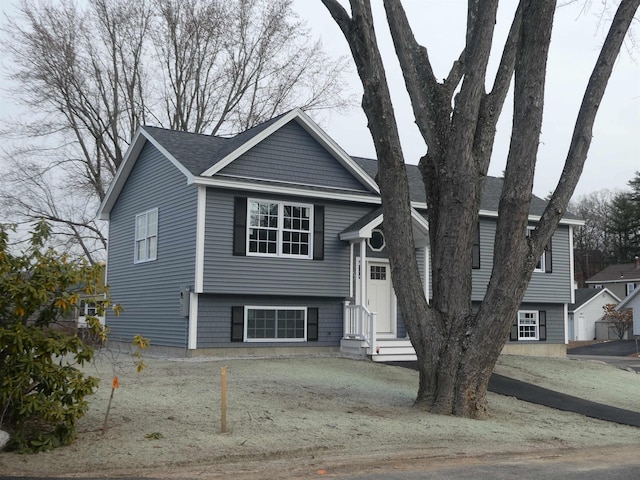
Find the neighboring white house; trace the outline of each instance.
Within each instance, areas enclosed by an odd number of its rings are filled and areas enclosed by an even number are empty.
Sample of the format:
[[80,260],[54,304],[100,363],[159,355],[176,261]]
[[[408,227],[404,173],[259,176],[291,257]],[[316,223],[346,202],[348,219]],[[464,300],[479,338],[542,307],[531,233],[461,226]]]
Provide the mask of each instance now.
[[569,341],[578,341],[593,340],[597,338],[596,329],[596,322],[601,319],[604,313],[603,307],[608,304],[618,304],[621,300],[607,288],[597,289],[591,288],[575,289],[575,303],[569,305],[568,318],[569,325],[568,332]]
[[628,310],[632,310],[633,314],[633,336],[640,336],[640,288],[637,288],[620,303],[615,309],[621,311]]

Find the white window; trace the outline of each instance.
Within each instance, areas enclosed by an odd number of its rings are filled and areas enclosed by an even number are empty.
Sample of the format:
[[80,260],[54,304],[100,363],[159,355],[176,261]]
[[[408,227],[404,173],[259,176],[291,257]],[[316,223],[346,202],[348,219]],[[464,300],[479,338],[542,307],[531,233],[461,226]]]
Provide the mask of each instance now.
[[245,325],[244,340],[247,342],[267,342],[271,341],[286,342],[294,342],[306,341],[307,333],[307,309],[304,307],[267,307],[247,306],[245,309]]
[[518,340],[539,340],[539,311],[518,311]]
[[631,294],[635,289],[636,288],[636,284],[634,283],[627,283],[626,286],[626,294],[627,296]]
[[371,250],[374,251],[379,252],[383,250],[385,246],[385,239],[384,235],[382,231],[378,229],[374,229],[372,232],[372,236],[367,241],[368,244]]
[[313,209],[311,205],[255,200],[248,200],[248,216],[247,255],[278,256],[312,258],[312,237],[311,227],[313,223],[312,215]]
[[[545,255],[544,252],[535,267],[534,272],[540,272],[544,273],[546,271],[545,264]],[[527,233],[526,231],[527,238],[535,229],[535,227],[531,226],[527,226]]]
[[135,224],[135,253],[134,262],[137,263],[157,260],[158,221],[158,209],[154,209],[143,213],[136,215]]
[[603,289],[603,285],[601,284],[595,284],[594,287],[596,289]]

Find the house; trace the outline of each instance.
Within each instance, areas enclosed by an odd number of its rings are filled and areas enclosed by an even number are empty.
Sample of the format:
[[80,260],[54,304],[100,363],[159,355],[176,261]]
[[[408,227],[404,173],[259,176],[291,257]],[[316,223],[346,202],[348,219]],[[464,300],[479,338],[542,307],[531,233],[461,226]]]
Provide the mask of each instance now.
[[635,263],[620,264],[610,265],[603,270],[589,278],[586,282],[587,288],[608,288],[614,294],[620,298],[624,298],[632,293],[636,288],[640,287],[640,257],[635,256]]
[[632,314],[633,321],[632,334],[637,337],[640,336],[640,288],[636,288],[632,293],[625,298],[617,305],[616,310],[620,311],[631,310]]
[[[147,127],[139,128],[100,208],[98,217],[109,221],[107,277],[113,301],[126,309],[120,316],[107,318],[112,338],[127,339],[138,333],[150,338],[154,346],[175,355],[336,351],[365,352],[375,358],[415,358],[396,304],[385,245],[385,228],[379,191],[376,181],[377,161],[350,156],[302,111],[295,109],[229,139]],[[568,215],[560,224],[531,281],[504,351],[544,355],[562,355],[566,353],[568,305],[573,302],[572,227],[582,222]],[[473,300],[480,303],[485,292],[494,256],[493,243],[502,179],[487,179],[474,255]],[[407,165],[411,186],[413,238],[426,294],[430,295],[428,223],[425,218],[426,198],[418,167]],[[543,211],[545,202],[535,197],[530,218],[532,227]]]
[[582,341],[598,339],[608,339],[608,335],[603,338],[599,338],[596,328],[596,324],[604,315],[603,307],[608,304],[618,304],[621,300],[606,288],[601,289],[585,288],[575,290],[575,303],[569,305],[569,341]]

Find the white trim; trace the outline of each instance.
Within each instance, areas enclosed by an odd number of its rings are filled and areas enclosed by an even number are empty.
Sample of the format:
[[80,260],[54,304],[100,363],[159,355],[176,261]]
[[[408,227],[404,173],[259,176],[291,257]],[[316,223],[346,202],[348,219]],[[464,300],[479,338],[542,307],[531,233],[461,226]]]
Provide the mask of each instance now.
[[[159,237],[159,211],[157,207],[136,214],[134,218],[134,264],[141,264],[156,261],[158,257]],[[149,228],[149,215],[155,213],[156,222],[155,223],[155,235],[149,235],[148,226]],[[138,227],[138,218],[144,216],[145,218],[145,233],[144,238],[139,236]],[[138,252],[138,241],[144,241],[145,249],[144,257],[139,259]],[[155,237],[155,253],[152,257],[149,252],[150,239]]]
[[[387,278],[389,289],[389,321],[391,325],[391,333],[382,333],[376,332],[377,338],[397,338],[397,332],[398,315],[397,310],[397,299],[391,275],[391,270],[389,258],[375,258],[366,256],[366,243],[364,240],[360,243],[361,247],[361,256],[356,258],[356,272],[360,272],[356,277],[356,286],[355,303],[369,309],[369,305],[367,304],[369,287],[368,283],[370,279],[370,267],[372,263],[384,264],[387,268]],[[362,260],[363,256],[362,249],[363,244],[365,249],[364,258],[364,268]],[[384,313],[377,311],[377,319]]]
[[206,227],[206,212],[207,190],[205,186],[198,186],[197,209],[196,236],[195,277],[194,288],[196,293],[203,293],[203,286],[204,282],[203,278],[204,274],[204,266]]
[[306,114],[297,107],[284,115],[269,126],[222,159],[202,174],[204,176],[212,176],[219,172],[240,156],[261,142],[288,123],[294,119],[301,126],[346,168],[362,183],[367,186],[375,193],[379,193],[379,188],[375,182],[357,163]]
[[[518,341],[539,341],[540,335],[540,314],[538,310],[518,310],[517,317],[517,327]],[[535,334],[536,333],[535,337],[522,337],[520,329],[521,325],[520,320],[521,320],[520,315],[522,314],[535,314],[536,326]],[[528,324],[523,326],[528,326]]]
[[355,261],[354,250],[354,245],[351,241],[348,248],[350,248],[349,252],[349,296],[355,300],[354,283],[354,265]]
[[[386,244],[386,239],[383,231],[378,228],[374,228],[371,232],[371,237],[367,238],[367,243],[369,248],[374,252],[380,252],[385,248]],[[379,247],[374,247],[371,245],[371,241],[373,238],[373,234],[377,232],[378,233],[379,233],[382,239],[382,245]]]
[[[565,302],[563,310],[564,326],[564,343],[567,344],[569,343],[569,333],[568,329],[569,325],[569,321],[568,316],[569,318],[568,309],[568,304],[566,303]],[[575,329],[575,322],[574,324],[574,331]]]
[[365,272],[366,266],[366,244],[363,238],[360,242],[360,255],[358,261],[358,268],[360,283],[359,282],[360,290],[359,288],[360,295],[358,303],[363,306],[366,306],[365,302],[367,298],[367,283],[364,279]]
[[[353,231],[340,234],[340,240],[350,241],[370,238],[373,230],[380,226],[384,220],[382,212],[381,214],[374,218],[368,223],[356,231]],[[412,226],[417,226],[419,231],[427,237],[428,237],[429,228],[428,223],[418,211],[413,208],[411,210],[411,215],[413,223]],[[414,236],[415,238],[415,231]]]
[[198,317],[198,304],[199,306],[198,298],[198,294],[194,292],[190,292],[189,300],[190,304],[189,306],[188,331],[188,349],[193,350],[197,348],[197,339]]
[[294,196],[301,196],[309,198],[319,198],[333,200],[340,200],[381,205],[381,200],[379,196],[364,193],[360,194],[355,193],[351,194],[338,192],[331,192],[298,187],[291,187],[283,185],[275,185],[255,184],[239,181],[224,179],[217,177],[200,177],[194,177],[193,183],[197,185],[203,185],[235,190],[242,190],[263,193],[269,193]]
[[[278,342],[297,343],[307,343],[308,327],[308,307],[304,306],[263,306],[245,305],[244,309],[243,342],[248,343],[274,343]],[[247,334],[248,328],[248,310],[271,310],[275,311],[284,310],[296,310],[304,312],[304,330],[302,338],[286,338],[282,339],[277,337],[271,338],[260,338],[256,339],[252,338],[248,338]]]
[[630,303],[632,299],[639,295],[640,295],[640,287],[634,290],[631,294],[627,296],[617,305],[616,310],[619,310],[623,308],[628,304]]
[[123,160],[114,177],[97,212],[98,219],[103,220],[109,220],[111,210],[120,194],[129,175],[138,159],[139,155],[147,141],[148,141],[156,148],[182,173],[186,176],[188,185],[194,182],[194,177],[189,170],[154,139],[151,134],[142,127],[139,126],[123,158]]
[[585,284],[590,284],[595,286],[599,285],[608,284],[623,284],[631,280],[635,282],[640,282],[640,277],[636,277],[638,278],[626,278],[620,279],[620,278],[612,280],[603,280],[589,281],[585,281]]
[[[570,219],[562,218],[559,222],[560,225],[576,225],[581,226],[585,224],[585,221],[580,219]],[[481,209],[480,208],[479,213],[479,217],[487,217],[496,218],[499,216],[497,211],[492,211]],[[530,214],[528,217],[528,221],[535,222],[539,222],[542,217],[539,215],[534,215]]]
[[[391,270],[389,258],[376,258],[368,257],[366,260],[366,281],[369,282],[370,278],[370,268],[371,264],[380,263],[386,265],[388,278],[389,292],[389,316],[390,316],[389,320],[391,327],[391,333],[383,333],[375,332],[377,338],[397,338],[397,325],[398,321],[397,308],[397,299],[391,275]],[[377,314],[377,319],[379,319],[381,314],[380,312],[373,312]],[[368,305],[364,306],[369,309]],[[375,325],[379,325],[377,321]]]
[[[247,198],[246,226],[245,245],[246,256],[309,259],[313,259],[314,214],[314,205],[312,204],[254,198]],[[284,205],[308,209],[309,215],[309,227],[308,231],[287,229],[288,230],[308,234],[308,239],[307,247],[308,251],[307,255],[298,254],[287,254],[283,253],[284,235]],[[251,220],[251,203],[264,204],[274,204],[278,206],[278,215],[277,228],[253,226],[250,224]],[[276,254],[272,253],[250,252],[250,230],[255,228],[260,229],[277,230],[276,243]]]
[[[636,286],[636,282],[626,282],[625,285],[625,296],[627,296],[629,295],[638,288],[640,288],[640,287]],[[630,288],[631,285],[631,290]]]
[[258,182],[261,184],[270,184],[279,186],[286,185],[292,185],[297,188],[319,188],[331,191],[371,195],[370,191],[324,185],[280,180],[273,180],[260,177],[253,177],[237,175],[218,174],[214,177],[218,179],[222,178],[238,181],[243,181]]
[[[570,266],[569,276],[570,274],[569,282],[571,286],[570,291],[570,303],[575,303],[575,289],[573,288],[575,275],[574,252],[574,248],[573,225],[569,225],[569,246],[570,250],[569,254]],[[566,328],[565,329],[565,334],[568,335]]]
[[[589,304],[598,299],[602,295],[606,293],[612,297],[616,303],[620,303],[620,299],[612,292],[607,288],[602,288],[600,289],[592,289],[599,292],[595,295],[594,295],[588,300],[583,303],[573,310],[573,312],[577,312],[581,310]],[[574,303],[576,302],[571,302]]]

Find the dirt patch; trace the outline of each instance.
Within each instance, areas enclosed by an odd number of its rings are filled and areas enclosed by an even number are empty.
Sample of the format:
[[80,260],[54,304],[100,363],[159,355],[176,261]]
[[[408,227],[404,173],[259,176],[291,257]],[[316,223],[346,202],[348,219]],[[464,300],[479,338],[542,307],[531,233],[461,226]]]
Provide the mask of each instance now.
[[[91,408],[81,423],[76,444],[38,455],[0,454],[0,475],[135,475],[159,477],[234,476],[238,478],[261,478],[267,468],[294,473],[289,466],[295,458],[296,474],[304,477],[322,470],[351,466],[360,472],[364,466],[406,461],[435,461],[478,458],[509,452],[531,452],[638,446],[638,428],[607,423],[489,393],[490,418],[480,421],[428,414],[412,407],[418,383],[417,371],[341,357],[305,357],[226,359],[202,358],[186,360],[147,358],[148,369],[136,374],[132,359],[125,355],[102,354],[86,372],[101,378],[101,389],[90,399]],[[559,391],[624,408],[638,410],[640,394],[640,375],[598,363],[572,360],[502,356],[495,371]],[[220,433],[220,375],[222,366],[228,367],[228,432]],[[114,396],[106,433],[101,433],[113,375],[117,373],[120,385]]]

